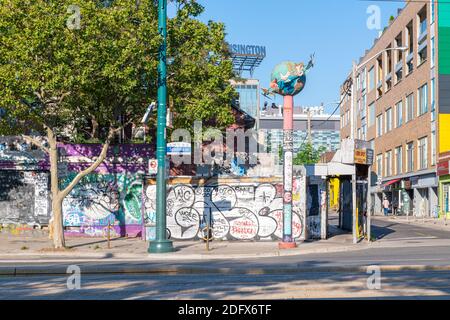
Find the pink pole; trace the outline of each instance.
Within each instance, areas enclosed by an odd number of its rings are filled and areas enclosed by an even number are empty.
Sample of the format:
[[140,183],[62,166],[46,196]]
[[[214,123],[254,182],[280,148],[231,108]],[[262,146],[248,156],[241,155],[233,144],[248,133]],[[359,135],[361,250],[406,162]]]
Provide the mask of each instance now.
[[283,116],[284,118],[283,129],[284,133],[283,144],[283,162],[284,166],[283,179],[284,188],[283,195],[283,237],[282,242],[278,244],[281,249],[292,248],[297,247],[293,238],[292,229],[292,202],[293,180],[293,111],[294,105],[293,96],[284,96],[284,112]]

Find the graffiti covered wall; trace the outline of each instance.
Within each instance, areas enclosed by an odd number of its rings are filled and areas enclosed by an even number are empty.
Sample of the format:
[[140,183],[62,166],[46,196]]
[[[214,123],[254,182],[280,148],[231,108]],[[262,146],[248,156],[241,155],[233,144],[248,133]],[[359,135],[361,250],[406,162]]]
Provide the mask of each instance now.
[[[63,202],[64,226],[69,227],[67,234],[72,235],[99,236],[105,236],[108,231],[108,225],[112,225],[111,232],[111,236],[140,236],[142,231],[142,216],[141,212],[142,186],[142,179],[139,175],[123,174],[91,174],[85,178],[80,182]],[[64,184],[68,184],[73,179],[74,173],[64,180]]]
[[49,177],[47,172],[27,171],[0,170],[0,224],[25,224],[38,226],[43,224],[47,224],[50,218],[49,191]]
[[[66,234],[72,236],[105,237],[108,232],[108,225],[111,225],[110,232],[111,237],[124,236],[136,237],[142,235],[143,225],[142,210],[142,190],[143,176],[147,170],[148,160],[154,153],[148,145],[118,145],[110,147],[105,161],[95,172],[84,178],[80,182],[63,202],[64,225],[67,229]],[[60,144],[60,151],[63,160],[66,164],[66,169],[61,182],[62,189],[68,185],[79,171],[86,168],[100,152],[102,145],[66,145]]]
[[[226,240],[278,240],[282,238],[283,222],[283,200],[282,196],[283,188],[282,181],[277,179],[247,179],[243,178],[238,180],[230,179],[221,179],[213,181],[182,179],[173,179],[169,184],[167,200],[167,226],[174,240],[189,240],[201,238],[205,217],[211,216],[214,238]],[[299,177],[294,180],[293,234],[296,239],[303,240],[305,235],[305,196],[305,177]],[[145,219],[147,225],[154,223],[155,213],[156,185],[150,180],[145,188]],[[154,235],[150,229],[146,237],[151,239]]]

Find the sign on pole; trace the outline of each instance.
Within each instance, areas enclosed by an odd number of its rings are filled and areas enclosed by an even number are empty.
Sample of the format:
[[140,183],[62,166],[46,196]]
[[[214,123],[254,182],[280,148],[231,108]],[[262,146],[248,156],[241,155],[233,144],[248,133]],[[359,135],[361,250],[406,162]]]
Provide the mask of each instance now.
[[155,175],[157,174],[158,166],[158,161],[155,159],[150,159],[149,162],[149,166],[148,171],[149,175]]

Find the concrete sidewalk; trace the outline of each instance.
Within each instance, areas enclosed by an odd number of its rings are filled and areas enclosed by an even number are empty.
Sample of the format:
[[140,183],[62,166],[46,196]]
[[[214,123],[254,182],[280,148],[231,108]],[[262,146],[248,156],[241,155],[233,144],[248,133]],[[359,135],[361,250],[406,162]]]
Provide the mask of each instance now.
[[210,242],[210,250],[206,251],[206,244],[202,241],[174,241],[175,252],[166,254],[147,254],[148,243],[138,238],[120,238],[112,240],[109,248],[105,239],[99,238],[66,238],[67,250],[53,250],[51,241],[47,238],[45,234],[32,236],[28,235],[20,235],[0,234],[0,262],[15,260],[27,260],[57,258],[92,259],[112,259],[145,260],[196,260],[261,258],[281,256],[290,256],[317,253],[341,252],[367,249],[370,245],[364,242],[354,245],[350,234],[337,235],[328,240],[298,243],[298,248],[287,250],[278,250],[278,242],[251,241],[247,242],[216,241]]

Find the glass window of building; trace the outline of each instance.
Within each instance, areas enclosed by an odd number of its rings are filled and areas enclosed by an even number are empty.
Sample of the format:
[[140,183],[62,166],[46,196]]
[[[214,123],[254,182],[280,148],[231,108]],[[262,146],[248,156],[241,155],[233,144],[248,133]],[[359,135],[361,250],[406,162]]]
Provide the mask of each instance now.
[[392,161],[392,151],[387,151],[385,155],[385,160],[386,176],[388,177],[392,175],[392,169],[391,171]]
[[397,128],[401,126],[403,122],[403,103],[404,102],[400,101],[396,104],[396,126]]
[[377,137],[381,136],[383,132],[383,126],[382,115],[378,115],[380,116],[377,116]]
[[377,155],[376,160],[377,167],[376,169],[377,175],[379,178],[382,177],[382,166],[383,158],[382,154],[378,154],[380,155]]
[[407,172],[412,172],[414,169],[414,159],[413,155],[414,151],[414,144],[415,143],[411,142],[407,144],[406,152],[407,156]]
[[418,108],[419,116],[425,114],[427,111],[428,113],[428,88],[427,84],[426,84],[419,88],[418,93]]
[[419,170],[422,170],[427,168],[428,166],[427,151],[428,153],[427,144],[427,137],[424,137],[418,141],[418,158]]
[[392,129],[392,108],[388,108],[385,113],[385,127],[386,133],[391,131]]
[[368,108],[369,108],[369,113],[368,126],[370,127],[374,125],[375,123],[375,103],[371,103],[373,104],[370,104]]
[[396,174],[399,175],[403,173],[403,154],[402,146],[400,146],[395,149],[395,155],[396,167],[395,165]]
[[413,93],[409,95],[408,95],[406,99],[406,122],[408,122],[414,119],[414,95]]
[[434,77],[431,81],[431,121],[435,121],[436,120],[436,116],[435,99],[435,92],[436,94],[435,85],[435,80]]
[[368,75],[368,83],[369,89],[368,87],[368,92],[371,92],[375,87],[375,68],[373,67],[369,70]]

